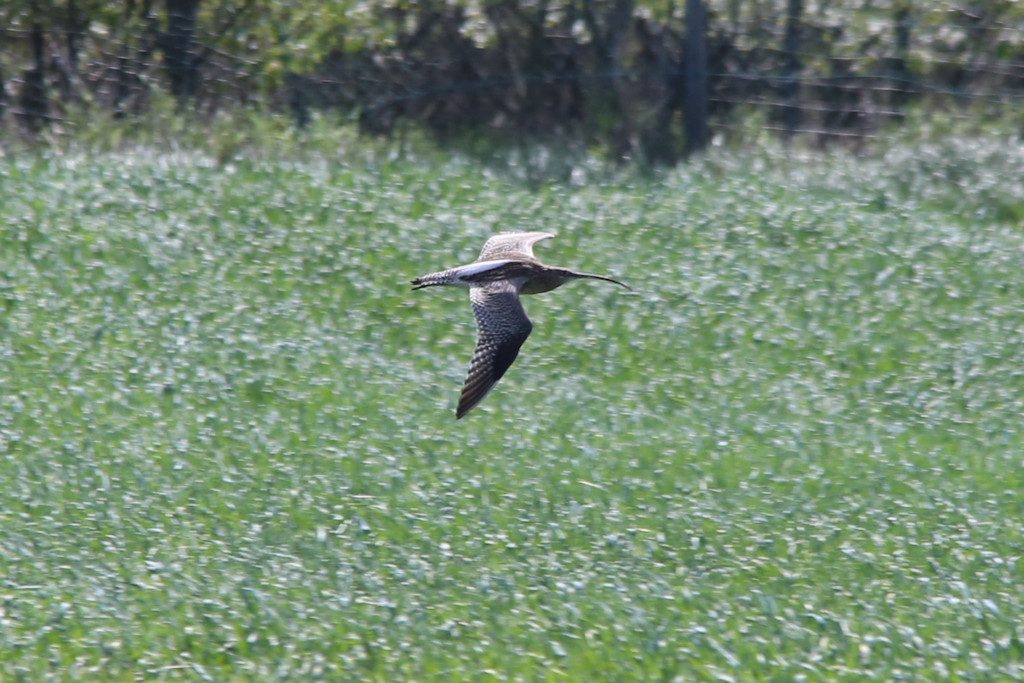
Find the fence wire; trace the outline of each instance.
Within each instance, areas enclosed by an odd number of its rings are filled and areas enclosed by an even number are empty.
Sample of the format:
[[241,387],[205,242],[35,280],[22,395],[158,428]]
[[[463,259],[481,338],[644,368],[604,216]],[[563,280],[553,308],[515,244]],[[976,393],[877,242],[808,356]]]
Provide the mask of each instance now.
[[[90,107],[120,117],[144,114],[155,94],[169,92],[182,104],[207,115],[231,107],[255,106],[291,115],[300,126],[314,109],[343,111],[374,132],[389,132],[398,118],[416,119],[438,128],[469,123],[494,128],[562,131],[573,118],[593,128],[595,101],[602,101],[619,121],[609,127],[635,138],[673,130],[692,105],[681,96],[683,82],[694,77],[681,45],[690,38],[680,10],[660,24],[636,5],[614,64],[600,69],[600,44],[614,34],[613,25],[591,26],[589,38],[574,38],[561,27],[547,27],[535,53],[508,41],[524,31],[503,33],[497,23],[494,44],[481,46],[459,35],[423,38],[423,47],[350,53],[326,50],[319,62],[271,78],[274,60],[288,65],[288,43],[238,39],[251,27],[253,4],[223,2],[211,11],[206,25],[198,13],[190,34],[176,48],[170,17],[174,3],[170,0],[142,19],[119,27],[92,18],[70,28],[67,9],[75,3],[54,4],[52,12],[8,10],[8,26],[0,29],[0,133],[33,136],[45,129],[74,130],[72,111]],[[1002,2],[941,2],[916,15],[913,2],[881,1],[871,13],[847,3],[846,13],[828,15],[822,3],[803,8],[803,0],[732,0],[720,6],[709,2],[714,15],[702,37],[708,58],[702,77],[707,84],[708,126],[713,135],[758,129],[787,135],[802,134],[827,139],[875,139],[892,134],[887,127],[914,112],[940,111],[949,120],[972,122],[997,114],[1019,115],[1024,101],[1024,12]],[[872,21],[884,28],[861,29],[856,39],[847,37]],[[466,13],[434,17],[441,25]],[[175,72],[175,60],[188,67],[186,76]],[[507,4],[520,14],[526,5]]]

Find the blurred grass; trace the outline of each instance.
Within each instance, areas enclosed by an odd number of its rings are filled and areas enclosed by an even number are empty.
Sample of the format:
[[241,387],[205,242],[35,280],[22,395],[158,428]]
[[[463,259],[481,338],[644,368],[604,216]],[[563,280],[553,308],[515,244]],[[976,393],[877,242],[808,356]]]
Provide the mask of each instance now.
[[[520,185],[517,173],[461,159],[223,157],[185,150],[25,155],[0,162],[0,566],[0,679],[405,680],[999,680],[1023,677],[1024,461],[1024,151],[1018,139],[989,138],[896,146],[878,158],[720,152],[715,159],[642,177],[582,163],[567,184]],[[408,292],[409,277],[472,260],[486,236],[503,229],[554,230],[559,236],[537,250],[550,263],[623,277],[635,292],[582,282],[525,301],[536,328],[516,365],[477,411],[459,423],[451,415],[475,336],[464,291]]]

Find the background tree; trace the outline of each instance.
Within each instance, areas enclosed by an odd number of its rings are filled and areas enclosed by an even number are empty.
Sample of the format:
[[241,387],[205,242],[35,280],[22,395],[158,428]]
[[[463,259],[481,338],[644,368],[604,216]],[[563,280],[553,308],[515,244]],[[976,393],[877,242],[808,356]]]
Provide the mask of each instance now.
[[605,150],[609,156],[670,164],[758,108],[765,108],[773,125],[790,134],[808,130],[831,140],[861,135],[901,118],[904,109],[1019,102],[1024,93],[1024,5],[1006,0],[916,4],[903,0],[826,0],[808,5],[802,0],[341,0],[257,3],[253,0],[38,0],[9,0],[0,7],[0,72],[6,97],[9,128],[35,134],[49,122],[61,123],[68,107],[94,107],[120,117],[145,112],[154,94],[167,91],[183,108],[210,113],[222,108],[255,105],[288,112],[301,125],[317,110],[338,112],[369,134],[389,135],[404,121],[446,139],[464,139],[468,133],[519,142],[526,137],[568,139]]

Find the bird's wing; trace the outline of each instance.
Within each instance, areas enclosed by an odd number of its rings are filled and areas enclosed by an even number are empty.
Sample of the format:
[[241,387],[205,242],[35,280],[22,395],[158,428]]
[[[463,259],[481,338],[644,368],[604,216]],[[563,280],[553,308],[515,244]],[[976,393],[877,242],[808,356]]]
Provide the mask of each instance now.
[[478,328],[478,341],[462,391],[456,413],[456,418],[461,418],[481,401],[505,373],[517,357],[520,348],[531,332],[532,325],[521,304],[516,286],[507,280],[470,287],[470,298]]
[[518,233],[506,233],[493,236],[486,241],[479,256],[478,261],[494,260],[499,258],[520,257],[534,258],[533,245],[539,241],[554,237],[552,233],[540,232],[520,232]]

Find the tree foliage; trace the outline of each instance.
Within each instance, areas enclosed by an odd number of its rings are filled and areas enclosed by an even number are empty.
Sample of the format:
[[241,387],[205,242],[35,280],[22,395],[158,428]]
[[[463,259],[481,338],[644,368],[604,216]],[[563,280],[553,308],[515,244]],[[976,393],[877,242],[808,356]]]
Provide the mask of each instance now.
[[[143,111],[156,89],[170,91],[181,107],[208,112],[230,105],[255,103],[291,112],[300,125],[314,108],[336,109],[357,118],[365,132],[390,133],[402,120],[414,121],[441,136],[482,129],[511,135],[570,136],[606,147],[611,155],[673,162],[687,146],[683,122],[697,90],[710,98],[711,127],[726,125],[744,104],[765,106],[769,120],[788,130],[801,126],[838,133],[863,132],[914,101],[939,96],[1021,98],[1024,88],[1024,6],[1009,0],[914,4],[908,0],[690,0],[338,0],[259,3],[254,0],[126,0],[114,3],[91,0],[9,0],[0,11],[5,26],[0,54],[0,108],[22,128],[37,130],[58,119],[69,103],[84,103],[124,116]],[[700,65],[686,49],[687,4],[707,10]]]

